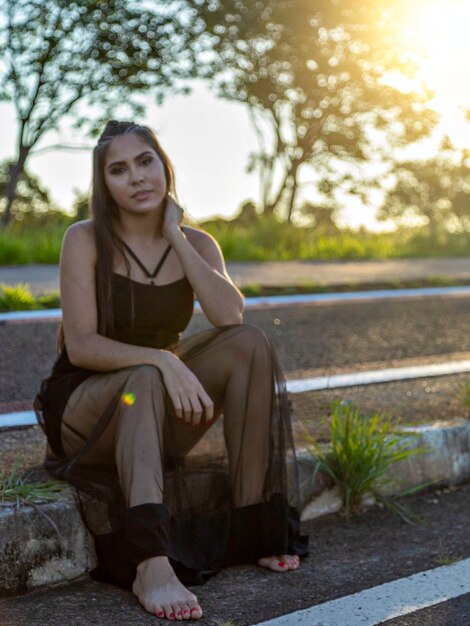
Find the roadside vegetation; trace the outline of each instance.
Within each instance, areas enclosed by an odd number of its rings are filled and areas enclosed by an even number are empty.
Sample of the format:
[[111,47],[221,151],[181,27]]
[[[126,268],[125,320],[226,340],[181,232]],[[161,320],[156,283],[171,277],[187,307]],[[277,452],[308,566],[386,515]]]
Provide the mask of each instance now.
[[[279,221],[274,217],[261,217],[250,224],[244,224],[242,220],[213,219],[200,225],[215,237],[221,246],[227,261],[277,261],[300,260],[354,260],[425,257],[467,256],[470,249],[470,232],[452,233],[444,230],[433,236],[427,228],[399,228],[392,232],[370,232],[363,228],[359,230],[341,229],[331,233],[316,227],[301,227]],[[67,227],[73,222],[74,218],[54,215],[49,219],[45,217],[14,223],[0,231],[0,265],[19,265],[33,263],[58,264],[62,238]]]
[[421,523],[421,519],[399,499],[430,486],[430,483],[418,485],[403,491],[395,496],[387,496],[385,491],[396,483],[389,472],[395,465],[409,458],[426,452],[425,448],[413,446],[412,435],[394,432],[390,421],[385,415],[378,413],[371,416],[362,415],[357,407],[338,400],[331,405],[330,442],[327,446],[318,443],[305,428],[304,436],[308,449],[314,460],[314,480],[319,471],[325,473],[341,491],[343,502],[343,513],[348,518],[354,514],[360,513],[368,502],[374,502],[385,507],[408,523]]
[[[61,308],[59,292],[50,292],[40,295],[34,295],[28,283],[19,283],[15,285],[0,283],[0,312],[53,309]],[[284,286],[265,286],[254,283],[239,287],[245,297],[261,297],[318,294],[337,292],[348,292],[359,289],[358,285],[351,283],[340,285],[325,285],[320,283],[308,282],[307,283],[295,284]],[[467,285],[469,281],[464,280],[458,281],[450,277],[435,276],[424,279],[393,281],[360,285],[360,290],[365,291],[381,289],[398,289],[428,287],[438,287],[462,285]],[[469,398],[468,402],[470,407],[470,391],[468,391]]]
[[27,482],[18,469],[17,462],[12,469],[7,473],[0,471],[0,506],[33,506],[39,504],[56,500],[61,492],[67,485],[67,483],[58,481],[40,482]]

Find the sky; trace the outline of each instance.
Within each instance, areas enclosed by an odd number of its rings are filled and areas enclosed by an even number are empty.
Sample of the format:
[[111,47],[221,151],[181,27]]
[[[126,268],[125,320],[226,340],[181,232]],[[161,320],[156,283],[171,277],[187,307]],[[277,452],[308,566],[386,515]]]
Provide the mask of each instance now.
[[[169,96],[162,106],[156,106],[150,95],[147,100],[147,113],[142,122],[153,128],[174,165],[179,199],[189,215],[198,222],[216,215],[227,217],[233,217],[243,202],[260,198],[257,172],[248,174],[246,168],[250,153],[258,149],[257,140],[245,105],[219,99],[200,81],[193,83],[192,95]],[[470,108],[470,92],[464,77],[470,73],[470,40],[466,33],[470,12],[470,2],[466,0],[421,0],[416,5],[416,16],[409,20],[404,32],[424,57],[420,75],[436,92],[435,106],[442,113],[444,126],[457,145],[470,147],[470,124],[463,122],[462,104]],[[67,152],[54,150],[31,156],[27,164],[28,169],[39,178],[55,203],[64,210],[71,211],[76,191],[88,191],[91,175],[91,151]],[[13,104],[0,103],[0,160],[13,157],[17,127]],[[355,227],[363,224],[370,228],[384,228],[374,218],[376,207],[367,207],[348,199],[342,209],[340,222]],[[36,149],[42,149],[58,143],[65,143],[93,145],[93,139],[87,138],[84,131],[73,130],[70,123],[64,122],[59,132],[50,132],[42,138]],[[306,185],[303,192],[305,200],[314,192],[313,185]],[[431,143],[424,149],[430,155],[436,146]],[[416,156],[423,156],[425,152],[415,152]]]
[[[156,133],[163,147],[174,164],[179,198],[191,217],[199,221],[215,215],[232,216],[245,200],[258,198],[258,183],[256,174],[246,174],[246,168],[249,153],[257,148],[257,141],[246,110],[242,105],[219,100],[202,83],[194,83],[192,95],[169,97],[162,106],[157,107],[150,96],[147,101],[147,113],[142,123],[149,125]],[[91,151],[70,152],[54,150],[31,156],[27,164],[28,169],[40,179],[54,201],[65,210],[71,210],[75,196],[74,190],[84,191],[88,190],[91,178]],[[0,103],[0,130],[2,137],[0,148],[0,160],[13,156],[17,126],[13,106],[6,103]],[[86,137],[85,131],[74,130],[69,123],[63,123],[60,133],[51,132],[44,136],[38,144],[37,150],[60,143],[66,143],[93,146],[94,140]]]

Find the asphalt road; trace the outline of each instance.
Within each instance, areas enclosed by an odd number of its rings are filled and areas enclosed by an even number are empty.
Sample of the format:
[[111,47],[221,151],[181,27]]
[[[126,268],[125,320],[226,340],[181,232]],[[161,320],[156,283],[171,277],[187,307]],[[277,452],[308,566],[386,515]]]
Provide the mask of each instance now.
[[[197,592],[207,616],[201,623],[210,626],[219,626],[229,618],[237,626],[245,626],[347,595],[389,581],[470,556],[468,521],[470,501],[468,487],[450,493],[426,494],[413,499],[413,506],[427,519],[424,527],[411,528],[384,511],[376,510],[348,523],[336,515],[306,523],[305,530],[311,537],[311,554],[300,569],[284,578],[247,566],[225,570]],[[313,305],[247,311],[245,321],[262,327],[274,344],[288,379],[330,372],[377,368],[408,363],[470,358],[469,297],[455,297]],[[157,620],[143,612],[130,593],[87,580],[33,593],[26,596],[0,601],[0,626],[55,626],[96,626],[156,624]],[[55,355],[54,348],[57,323],[0,325],[0,403],[31,401],[42,378],[48,374]],[[413,407],[422,407],[423,418],[464,417],[466,410],[457,399],[457,385],[467,381],[469,376],[455,376],[306,395],[296,405],[305,415],[320,411],[334,396],[350,396],[372,409],[380,404],[409,411],[409,420],[413,417]],[[393,626],[470,626],[470,599],[468,595],[381,623]],[[41,452],[41,433],[36,429],[11,431],[4,436],[20,438],[29,432],[37,442],[36,449]],[[203,316],[196,316],[189,331],[196,332],[204,326]],[[322,626],[336,626],[333,622]]]
[[[310,283],[325,285],[352,285],[442,277],[451,277],[461,280],[470,280],[470,257],[445,258],[365,260],[363,261],[294,261],[272,262],[227,262],[228,272],[237,285],[255,284],[276,287],[295,284]],[[15,284],[22,282],[29,282],[34,293],[59,290],[59,274],[58,267],[54,265],[23,265],[21,266],[0,266],[0,283]]]
[[[436,298],[426,297],[412,300],[380,301],[333,304],[320,304],[250,310],[245,313],[245,322],[260,326],[272,341],[277,351],[282,366],[288,378],[308,377],[313,372],[319,373],[381,367],[403,363],[442,360],[451,355],[470,353],[470,297]],[[41,380],[48,375],[55,356],[55,342],[57,323],[0,324],[1,359],[0,364],[0,403],[27,400],[33,398]],[[188,330],[189,334],[201,330],[205,324],[203,315],[196,315]]]
[[[230,626],[247,626],[333,600],[398,579],[468,558],[470,554],[470,535],[467,530],[470,511],[469,486],[460,489],[414,496],[408,503],[424,520],[424,525],[410,526],[385,510],[375,509],[348,521],[338,515],[331,515],[303,524],[303,532],[310,535],[310,554],[296,571],[285,574],[275,574],[250,565],[226,568],[202,587],[193,588],[205,613],[200,626]],[[20,597],[0,600],[0,626],[162,626],[169,623],[144,612],[130,592],[85,579],[77,582],[34,592]],[[470,626],[470,598],[467,594],[453,600],[382,623],[397,626]],[[334,619],[321,626],[338,626]],[[307,620],[302,626],[320,626]],[[361,624],[369,625],[378,623],[365,620]],[[351,620],[348,626],[359,624]]]

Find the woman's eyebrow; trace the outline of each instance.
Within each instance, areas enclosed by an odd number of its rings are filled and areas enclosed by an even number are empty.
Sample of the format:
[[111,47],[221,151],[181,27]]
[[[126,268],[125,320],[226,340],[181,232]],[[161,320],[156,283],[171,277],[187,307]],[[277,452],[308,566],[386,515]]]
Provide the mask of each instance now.
[[[152,155],[154,154],[150,151],[147,150],[134,157],[134,160],[138,160],[147,154]],[[118,165],[126,164],[125,163],[125,161],[115,161],[105,166],[108,168]]]

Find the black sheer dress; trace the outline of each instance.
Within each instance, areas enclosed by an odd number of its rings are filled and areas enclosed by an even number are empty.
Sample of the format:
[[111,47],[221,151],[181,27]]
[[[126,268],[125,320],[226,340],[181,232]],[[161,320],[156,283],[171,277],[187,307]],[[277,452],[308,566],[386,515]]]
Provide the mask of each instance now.
[[128,587],[133,581],[137,564],[149,557],[167,555],[183,584],[198,584],[225,565],[255,561],[260,557],[287,554],[306,555],[306,539],[299,534],[295,457],[284,377],[271,344],[260,329],[245,324],[214,328],[181,340],[180,335],[190,321],[193,309],[193,290],[186,278],[164,285],[147,285],[115,273],[112,285],[116,341],[173,351],[194,373],[213,400],[217,418],[211,423],[194,427],[176,418],[159,369],[147,364],[105,373],[82,369],[71,364],[65,347],[57,358],[50,376],[43,383],[34,405],[49,443],[45,465],[54,476],[77,486],[84,519],[95,540],[98,563],[94,576]]

